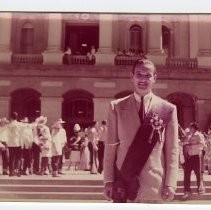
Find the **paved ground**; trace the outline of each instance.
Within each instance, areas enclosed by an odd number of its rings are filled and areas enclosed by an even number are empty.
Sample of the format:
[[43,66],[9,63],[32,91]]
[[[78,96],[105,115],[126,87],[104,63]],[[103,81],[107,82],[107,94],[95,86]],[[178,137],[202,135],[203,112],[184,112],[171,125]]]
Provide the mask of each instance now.
[[[42,176],[36,175],[22,176],[18,178],[20,179],[48,179],[69,180],[103,180],[103,174],[90,174],[90,172],[88,171],[74,170],[76,169],[72,168],[69,170],[68,171],[65,167],[63,171],[66,174],[62,175],[59,177],[54,178],[50,175],[46,175]],[[178,180],[183,181],[183,171],[184,170],[180,169],[178,175]],[[206,172],[204,174],[204,180],[207,181],[211,181],[211,175],[207,175],[209,174]],[[191,180],[195,181],[196,179],[194,173],[192,173],[192,175]],[[0,175],[0,179],[6,179],[4,178],[8,176],[4,176]],[[17,178],[17,177],[7,177],[11,179],[14,178],[18,179]],[[1,174],[1,170],[0,172]]]

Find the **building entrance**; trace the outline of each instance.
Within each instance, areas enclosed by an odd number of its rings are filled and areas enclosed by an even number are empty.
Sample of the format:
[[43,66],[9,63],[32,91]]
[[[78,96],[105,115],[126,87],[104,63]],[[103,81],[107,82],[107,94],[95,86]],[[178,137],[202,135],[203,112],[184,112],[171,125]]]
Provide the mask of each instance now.
[[167,100],[176,105],[177,109],[178,119],[179,124],[184,128],[188,127],[191,122],[196,121],[196,98],[193,96],[186,93],[172,93],[174,94],[170,94],[167,98]]
[[73,128],[76,123],[78,123],[79,124],[81,128],[85,128],[89,126],[94,119],[94,107],[93,98],[94,96],[90,93],[84,90],[72,90],[74,91],[70,91],[63,95],[64,101],[63,99],[62,108],[62,117],[65,122],[66,122],[64,126],[66,130],[68,138],[73,134]]
[[27,88],[25,89],[18,89],[11,93],[10,112],[10,114],[15,111],[16,112],[19,114],[19,118],[28,117],[30,121],[34,121],[34,120],[36,116],[36,112],[37,110],[40,111],[41,109],[41,103],[40,98],[41,94],[35,90],[33,89]]
[[96,49],[100,48],[99,47],[99,26],[97,25],[71,25],[67,24],[65,28],[65,48],[70,47],[73,54],[85,55],[90,51],[92,46]]

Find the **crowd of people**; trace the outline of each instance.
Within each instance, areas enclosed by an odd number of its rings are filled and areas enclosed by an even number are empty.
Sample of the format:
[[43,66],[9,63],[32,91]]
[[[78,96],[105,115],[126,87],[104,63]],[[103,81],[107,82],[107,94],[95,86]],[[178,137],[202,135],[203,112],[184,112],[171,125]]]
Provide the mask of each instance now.
[[197,191],[200,195],[201,194],[205,193],[205,188],[203,180],[203,174],[207,169],[209,176],[211,173],[211,124],[209,127],[207,131],[208,132],[203,133],[199,130],[199,126],[196,122],[192,122],[189,127],[184,130],[180,127],[180,157],[180,163],[184,170],[184,194],[182,198],[183,200],[189,199],[192,193],[190,186],[191,173],[193,170],[196,176],[197,184]]
[[55,121],[51,127],[47,126],[47,117],[41,115],[37,116],[33,122],[29,122],[27,116],[20,120],[16,111],[11,114],[11,119],[3,118],[0,119],[0,153],[2,157],[2,175],[17,176],[36,174],[37,175],[52,175],[52,177],[57,177],[61,174],[64,174],[63,169],[63,163],[66,161],[65,152],[69,151],[69,161],[75,150],[79,153],[78,162],[78,169],[83,170],[89,170],[91,174],[102,173],[103,169],[103,164],[104,142],[106,127],[106,121],[102,121],[101,126],[99,123],[93,122],[89,128],[82,130],[79,124],[75,124],[73,136],[69,139],[67,137],[66,131],[63,127],[64,122],[61,118]]

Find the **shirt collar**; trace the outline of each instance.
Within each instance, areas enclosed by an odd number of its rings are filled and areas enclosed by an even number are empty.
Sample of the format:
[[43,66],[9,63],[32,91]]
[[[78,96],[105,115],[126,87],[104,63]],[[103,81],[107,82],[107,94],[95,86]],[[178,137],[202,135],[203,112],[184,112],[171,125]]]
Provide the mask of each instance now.
[[[149,100],[152,96],[153,94],[151,90],[149,93],[144,96],[144,100],[145,102]],[[141,96],[140,96],[135,92],[134,91],[134,96],[136,101],[139,102],[141,102]]]

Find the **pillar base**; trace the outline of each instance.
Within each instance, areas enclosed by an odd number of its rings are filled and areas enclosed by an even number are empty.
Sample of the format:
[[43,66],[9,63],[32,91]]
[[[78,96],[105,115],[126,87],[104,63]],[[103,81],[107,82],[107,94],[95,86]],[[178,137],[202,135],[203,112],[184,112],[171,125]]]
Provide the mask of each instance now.
[[211,58],[210,60],[211,53],[210,55],[206,54],[208,55],[202,55],[204,56],[200,55],[197,57],[198,63],[198,67],[200,68],[204,68],[211,67]]
[[97,53],[96,55],[95,53],[96,61],[96,65],[103,64],[110,64],[108,65],[114,64],[114,59],[116,55],[113,53]]
[[156,51],[158,53],[149,53],[145,56],[150,60],[152,61],[157,65],[165,65],[167,56],[164,52],[163,54],[160,50],[158,51],[160,52]]
[[0,52],[0,63],[10,64],[11,62],[11,58],[12,52],[8,51],[9,52]]
[[59,51],[57,52],[49,52],[47,51],[42,54],[43,56],[43,64],[61,64],[59,65],[63,64],[63,53]]

